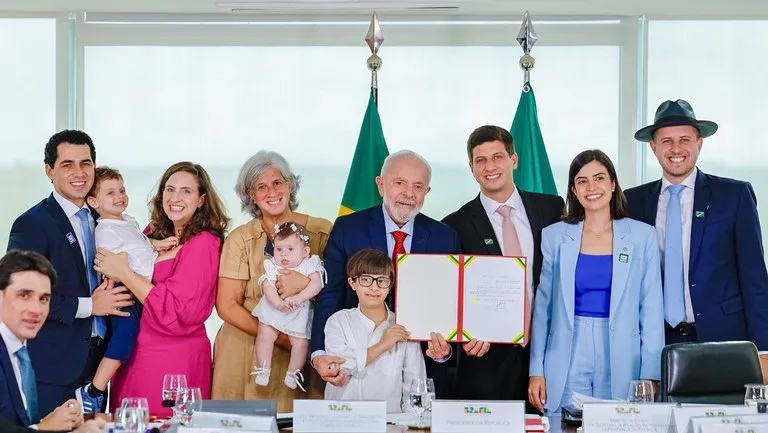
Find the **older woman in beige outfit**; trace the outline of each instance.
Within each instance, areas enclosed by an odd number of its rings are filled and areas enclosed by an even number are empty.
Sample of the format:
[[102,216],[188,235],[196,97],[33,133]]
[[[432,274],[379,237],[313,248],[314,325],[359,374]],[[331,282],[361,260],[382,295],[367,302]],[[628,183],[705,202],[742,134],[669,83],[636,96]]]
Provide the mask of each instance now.
[[[234,229],[225,240],[221,257],[216,305],[217,312],[224,322],[216,337],[214,351],[212,399],[275,399],[280,412],[292,412],[292,399],[309,398],[323,398],[324,383],[311,368],[304,368],[307,393],[298,388],[294,390],[284,385],[281,375],[286,371],[290,354],[290,344],[287,337],[281,334],[276,342],[272,363],[272,376],[268,386],[257,386],[250,375],[253,365],[253,348],[258,329],[258,319],[250,313],[263,295],[257,281],[264,272],[265,253],[271,254],[275,224],[294,222],[304,226],[309,230],[311,254],[321,255],[332,226],[328,220],[294,212],[298,205],[296,195],[299,188],[299,177],[294,175],[285,159],[277,152],[261,151],[247,160],[240,171],[235,189],[241,200],[243,210],[254,216],[251,221]],[[277,286],[281,296],[286,297],[298,293],[307,285],[310,279],[294,271],[286,271],[278,280]]]

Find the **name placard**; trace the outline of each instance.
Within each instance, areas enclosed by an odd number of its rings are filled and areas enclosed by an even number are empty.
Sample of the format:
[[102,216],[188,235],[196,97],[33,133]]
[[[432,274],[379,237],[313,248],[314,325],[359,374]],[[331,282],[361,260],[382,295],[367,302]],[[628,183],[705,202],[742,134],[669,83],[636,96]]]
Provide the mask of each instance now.
[[713,405],[711,406],[695,406],[677,407],[673,408],[673,427],[672,425],[668,433],[687,433],[691,417],[718,417],[757,414],[757,408],[737,405]]
[[277,433],[278,431],[275,418],[266,416],[243,415],[208,412],[194,412],[192,416],[192,423],[195,428],[204,430],[188,430],[187,433],[199,433],[224,431],[221,429],[233,430],[237,430],[241,432],[264,432]]
[[432,403],[432,422],[431,431],[436,433],[487,432],[498,432],[525,431],[525,404],[521,401],[455,401],[437,400]]
[[386,433],[386,401],[342,401],[320,400],[294,400],[294,408],[293,431],[299,433],[303,432],[322,433]]
[[584,431],[591,433],[607,433],[624,432],[629,433],[633,432],[642,433],[667,433],[672,421],[671,416],[674,403],[643,404],[637,404],[617,402],[597,402],[593,403],[585,403],[583,409],[583,421]]
[[700,432],[703,433],[768,433],[768,424],[705,424],[701,426]]
[[762,414],[756,414],[754,415],[728,416],[718,417],[695,416],[690,418],[689,426],[689,430],[695,433],[699,433],[702,425],[709,424],[730,424],[734,425],[759,424],[768,424],[768,415]]

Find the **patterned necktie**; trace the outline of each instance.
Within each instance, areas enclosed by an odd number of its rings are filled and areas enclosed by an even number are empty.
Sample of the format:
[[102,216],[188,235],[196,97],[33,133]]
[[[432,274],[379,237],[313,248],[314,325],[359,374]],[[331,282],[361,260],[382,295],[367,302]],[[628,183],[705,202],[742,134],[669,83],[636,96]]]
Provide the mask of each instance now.
[[685,187],[684,185],[669,185],[667,189],[670,195],[666,209],[665,232],[664,271],[664,309],[666,322],[673,327],[684,321],[685,317],[684,284],[684,267],[682,242],[681,193]]
[[[504,256],[523,256],[517,231],[512,221],[513,215],[513,211],[512,207],[506,205],[502,205],[495,211],[502,216],[502,235],[503,249]],[[533,304],[533,299],[529,297],[525,314],[525,321],[524,328],[525,334],[530,341],[530,329]],[[527,291],[527,287],[524,289]]]
[[27,405],[27,413],[31,424],[38,423],[38,401],[35,375],[27,348],[23,345],[15,354],[18,359],[22,385],[22,389],[24,393]]
[[[404,242],[408,234],[402,231],[392,231],[391,233],[395,241],[392,257],[393,263],[397,263],[397,256],[400,254],[406,254],[404,246]],[[391,288],[389,294],[387,298],[387,303],[391,311],[395,311],[395,291]],[[377,284],[374,280],[373,284]]]
[[[95,245],[88,218],[89,212],[87,208],[81,208],[76,214],[81,224],[83,236],[83,242],[86,260],[85,265],[89,287],[91,294],[95,289],[99,283],[96,271],[94,270],[95,250]],[[105,318],[100,316],[94,316],[95,329],[98,336],[104,339],[106,334],[106,325]]]

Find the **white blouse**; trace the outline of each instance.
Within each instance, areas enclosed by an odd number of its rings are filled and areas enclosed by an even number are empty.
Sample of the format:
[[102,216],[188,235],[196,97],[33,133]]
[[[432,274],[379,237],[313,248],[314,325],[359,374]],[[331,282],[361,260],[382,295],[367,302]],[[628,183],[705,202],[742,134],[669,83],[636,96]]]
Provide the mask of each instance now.
[[386,400],[388,413],[403,412],[403,403],[407,402],[410,389],[415,378],[426,378],[425,363],[420,344],[416,342],[399,342],[391,349],[380,356],[372,363],[366,367],[368,348],[378,343],[388,328],[394,324],[393,314],[389,313],[387,320],[374,329],[375,324],[357,308],[339,310],[328,319],[325,329],[325,349],[327,354],[339,356],[345,359],[341,367],[349,377],[347,384],[339,387],[327,383],[325,391],[325,399],[334,400]]

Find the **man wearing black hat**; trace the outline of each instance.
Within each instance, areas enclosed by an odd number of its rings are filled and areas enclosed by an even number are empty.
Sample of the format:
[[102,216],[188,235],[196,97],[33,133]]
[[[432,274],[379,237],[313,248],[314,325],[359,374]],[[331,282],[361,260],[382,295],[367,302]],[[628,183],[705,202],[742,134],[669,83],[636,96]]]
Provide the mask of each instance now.
[[654,124],[635,132],[635,139],[649,143],[663,170],[663,178],[625,191],[629,204],[630,217],[643,221],[656,227],[662,256],[666,342],[750,340],[761,350],[768,350],[768,282],[755,194],[750,183],[706,174],[695,166],[704,139],[714,134],[719,127],[713,121],[697,120],[690,104],[683,100],[663,102],[656,111]]

